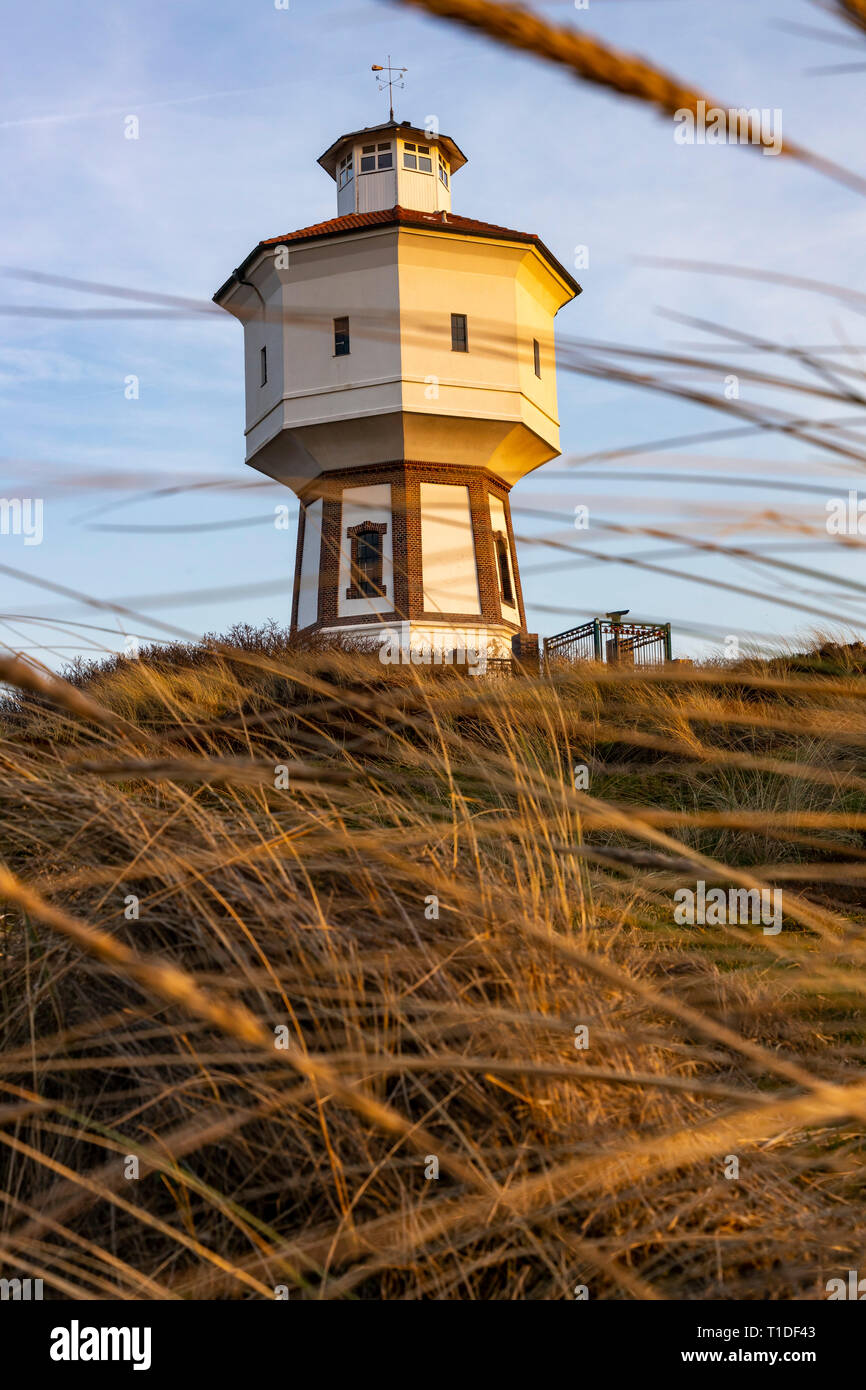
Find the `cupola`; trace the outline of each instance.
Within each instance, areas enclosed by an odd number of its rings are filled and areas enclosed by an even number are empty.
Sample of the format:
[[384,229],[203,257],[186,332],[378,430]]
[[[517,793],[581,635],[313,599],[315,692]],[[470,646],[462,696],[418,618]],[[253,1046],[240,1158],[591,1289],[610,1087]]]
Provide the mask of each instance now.
[[334,180],[337,186],[337,215],[372,212],[400,206],[407,209],[428,212],[451,211],[451,179],[468,162],[455,142],[430,125],[423,129],[407,121],[389,120],[385,123],[341,136],[318,158],[318,163]]

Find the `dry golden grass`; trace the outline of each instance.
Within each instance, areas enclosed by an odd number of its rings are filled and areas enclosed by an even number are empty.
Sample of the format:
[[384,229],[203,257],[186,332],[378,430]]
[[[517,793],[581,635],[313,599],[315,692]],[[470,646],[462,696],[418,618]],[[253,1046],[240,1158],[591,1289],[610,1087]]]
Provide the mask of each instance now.
[[[583,1284],[599,1299],[813,1299],[862,1258],[866,865],[866,688],[861,650],[683,671],[572,667],[543,678],[478,678],[421,668],[387,670],[363,654],[301,648],[269,632],[82,670],[67,684],[17,657],[0,660],[0,678],[20,693],[0,709],[0,1027],[0,1273],[41,1276],[52,1293],[83,1299],[272,1298],[281,1285],[295,1298],[561,1299]],[[695,89],[574,29],[490,0],[406,0],[669,113],[702,99]],[[676,925],[673,893],[698,881],[739,888],[783,887],[785,927]],[[717,405],[715,397],[572,350],[571,368]],[[728,413],[862,461],[861,438],[813,436],[802,423],[727,404]],[[863,191],[863,180],[787,142],[785,151]],[[839,0],[838,14],[863,27],[864,0]],[[812,393],[852,401],[840,379]],[[575,764],[590,769],[588,789],[574,786]],[[806,389],[760,373],[760,384]]]
[[[866,684],[843,660],[635,673],[583,666],[544,680],[475,678],[422,668],[390,669],[356,653],[297,650],[272,634],[263,641],[152,655],[82,674],[68,690],[26,691],[2,713],[3,1050],[0,1059],[2,1271],[34,1272],[56,1292],[82,1298],[271,1298],[279,1284],[306,1298],[570,1298],[579,1283],[595,1298],[815,1298],[862,1253],[863,970]],[[784,886],[785,928],[675,926],[672,893],[698,881]],[[590,767],[589,790],[574,789],[575,762]],[[575,1026],[589,1025],[589,1049],[575,1050]],[[139,1179],[124,1177],[127,1155],[139,1157]],[[439,1180],[424,1178],[429,1154],[439,1158]],[[739,1157],[739,1180],[724,1177],[729,1154]],[[125,916],[130,894],[140,899],[138,920]]]

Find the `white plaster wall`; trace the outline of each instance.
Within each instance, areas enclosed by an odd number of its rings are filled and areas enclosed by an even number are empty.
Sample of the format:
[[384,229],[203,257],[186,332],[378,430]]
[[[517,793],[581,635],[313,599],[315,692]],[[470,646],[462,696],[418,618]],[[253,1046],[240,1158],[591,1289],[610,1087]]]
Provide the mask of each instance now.
[[[247,272],[268,303],[266,318],[252,289],[237,285],[226,294],[225,307],[244,321],[247,346],[247,460],[271,476],[302,484],[324,468],[397,457],[428,458],[470,466],[484,464],[512,483],[559,451],[552,344],[553,313],[570,295],[533,247],[449,234],[445,229],[367,228],[350,236],[289,245],[289,267],[277,271],[271,246]],[[469,353],[451,351],[451,311],[468,314]],[[333,318],[350,318],[351,355],[333,356]],[[543,344],[543,379],[535,378],[531,365],[533,336]],[[265,389],[259,386],[259,349],[268,340],[269,380]],[[347,452],[343,421],[360,421],[363,425]],[[354,184],[393,176],[396,191],[397,170],[355,177]]]
[[[298,247],[288,242],[289,264],[284,271],[273,271],[274,252],[271,247],[248,277],[261,282],[268,313],[264,325],[259,304],[252,296],[245,326],[247,369],[247,457],[282,428],[318,423],[345,416],[399,409],[401,398],[397,231],[317,241]],[[334,318],[349,317],[351,354],[340,357],[334,355]],[[266,332],[269,339],[269,383],[263,390],[258,384],[259,352]]]
[[[500,498],[491,493],[489,497],[491,522],[493,532],[502,534],[505,538],[508,549],[508,566],[511,579],[512,592],[516,598],[517,591],[504,505]],[[500,584],[500,599],[503,618],[516,624],[520,623],[519,613],[516,605],[507,605],[503,599]],[[497,581],[499,579],[497,562]]]
[[481,608],[468,486],[436,483],[420,483],[422,572],[425,611],[438,611],[444,613],[481,613]]
[[[391,611],[393,607],[393,528],[391,484],[344,488],[342,496],[342,515],[337,613],[341,617],[372,614]],[[383,538],[383,597],[368,596],[352,599],[345,596],[351,581],[351,543],[347,533],[349,529],[366,521],[386,524],[387,528]]]
[[323,506],[322,498],[318,498],[306,508],[306,516],[299,588],[297,623],[299,629],[309,626],[317,620],[318,612],[318,595],[321,549],[322,512]]

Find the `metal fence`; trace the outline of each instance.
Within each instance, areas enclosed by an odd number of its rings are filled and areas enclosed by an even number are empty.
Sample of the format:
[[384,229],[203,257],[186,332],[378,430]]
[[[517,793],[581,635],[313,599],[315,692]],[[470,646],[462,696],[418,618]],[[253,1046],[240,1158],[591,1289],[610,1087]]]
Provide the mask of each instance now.
[[671,660],[671,624],[657,625],[636,622],[630,623],[598,618],[544,640],[544,657],[547,664],[562,661],[572,662],[584,660],[632,665],[659,665]]

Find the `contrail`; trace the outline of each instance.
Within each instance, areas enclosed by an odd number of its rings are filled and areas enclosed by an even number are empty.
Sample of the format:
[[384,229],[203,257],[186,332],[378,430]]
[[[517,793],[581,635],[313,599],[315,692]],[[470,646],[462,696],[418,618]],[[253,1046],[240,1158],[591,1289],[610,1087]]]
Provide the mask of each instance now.
[[269,84],[265,86],[231,89],[188,97],[164,99],[159,101],[133,102],[121,107],[105,108],[89,111],[29,117],[0,121],[0,130],[28,126],[70,123],[75,121],[114,115],[126,116],[132,112],[163,107],[194,103],[262,91],[272,90],[281,84]]

